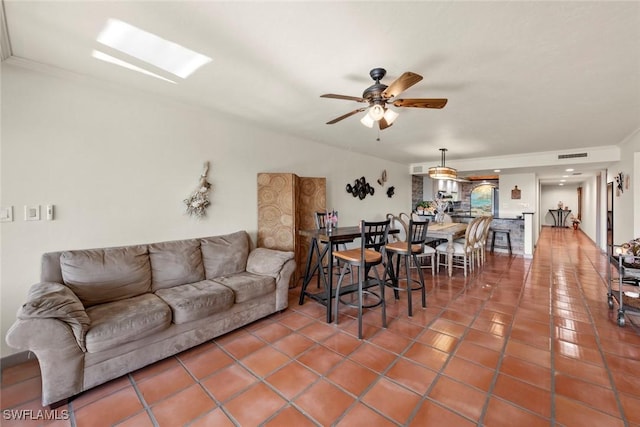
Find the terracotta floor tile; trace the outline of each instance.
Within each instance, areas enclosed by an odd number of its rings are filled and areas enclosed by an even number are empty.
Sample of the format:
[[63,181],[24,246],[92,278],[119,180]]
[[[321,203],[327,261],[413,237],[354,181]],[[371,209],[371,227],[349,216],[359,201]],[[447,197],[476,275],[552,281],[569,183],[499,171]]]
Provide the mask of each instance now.
[[91,427],[99,425],[111,425],[123,421],[138,412],[142,411],[143,407],[138,398],[136,392],[132,386],[128,386],[87,405],[75,411],[76,425],[79,427]]
[[1,400],[2,409],[12,408],[20,404],[25,403],[38,398],[41,396],[41,379],[39,376],[26,379],[20,382],[12,384],[2,388],[2,402]]
[[287,363],[292,359],[275,348],[269,346],[265,346],[241,360],[244,365],[258,376],[263,377],[273,372],[283,365]]
[[473,427],[477,425],[476,422],[473,422],[459,414],[458,414],[429,400],[425,400],[421,405],[420,408],[413,419],[409,424],[410,427],[439,426]]
[[556,354],[595,364],[602,367],[603,361],[602,356],[599,350],[575,344],[569,342],[556,340],[553,344]]
[[130,417],[119,423],[115,424],[118,427],[153,427],[154,425],[152,420],[147,411],[142,411]]
[[265,420],[271,417],[287,404],[285,400],[263,383],[258,383],[240,395],[235,397],[225,404],[225,408],[236,421],[242,426],[256,426]]
[[292,333],[292,330],[285,326],[279,323],[269,323],[258,329],[252,331],[252,334],[270,343],[272,343]]
[[182,366],[178,365],[162,372],[156,375],[137,382],[137,386],[141,393],[147,404],[151,405],[173,394],[194,384],[194,380]]
[[320,376],[294,360],[266,378],[266,381],[270,384],[289,400],[291,400],[301,392],[315,382]]
[[229,418],[219,407],[197,418],[187,426],[192,427],[208,427],[212,426],[219,427],[234,427],[235,425]]
[[241,359],[248,355],[253,353],[264,347],[265,347],[266,343],[258,338],[254,336],[249,334],[245,334],[223,345],[224,349],[232,355],[237,359]]
[[[560,373],[587,381],[594,384],[610,388],[611,384],[608,373],[605,367],[583,362],[578,360],[560,355],[555,355],[555,362],[554,367],[557,373]],[[638,390],[640,393],[640,384]]]
[[627,419],[631,422],[636,424],[640,424],[640,398],[631,395],[621,394],[620,396],[620,400],[622,404],[624,413]]
[[38,361],[34,358],[14,366],[8,367],[2,370],[1,381],[1,385],[3,388],[32,378],[40,376],[40,370]]
[[440,377],[434,387],[429,394],[429,398],[474,421],[479,421],[486,398],[486,394],[476,389],[445,377]]
[[[361,403],[357,403],[355,407],[351,408],[348,412],[336,425],[336,427],[370,427],[374,426],[379,427],[393,427],[398,425]],[[294,424],[290,424],[291,427]]]
[[215,347],[205,352],[194,355],[183,360],[182,362],[193,376],[199,379],[205,378],[217,371],[234,363],[234,359],[226,354],[222,349]]
[[551,391],[551,383],[552,381],[551,370],[509,355],[505,355],[500,368],[500,372],[507,375],[545,390]]
[[273,344],[275,348],[279,349],[282,352],[293,358],[305,351],[315,344],[312,340],[303,335],[295,333],[291,333]]
[[483,421],[484,425],[495,427],[510,427],[515,426],[538,427],[547,427],[551,424],[549,420],[538,415],[525,410],[510,403],[495,397],[491,397]]
[[350,360],[351,360],[379,373],[387,369],[388,367],[397,356],[393,353],[368,343],[365,343],[350,355]]
[[321,379],[297,398],[293,402],[302,409],[306,413],[313,417],[315,421],[324,426],[332,424],[334,420],[339,419],[353,403],[354,399],[334,385],[327,381]]
[[401,424],[404,424],[414,409],[420,402],[421,398],[419,394],[398,385],[386,379],[381,379],[363,396],[362,402],[377,409],[389,418]]
[[370,342],[385,349],[386,350],[398,354],[402,353],[409,345],[412,341],[410,339],[404,336],[397,334],[390,330],[383,330],[370,340]]
[[546,368],[551,368],[551,352],[521,343],[513,341],[509,341],[506,347],[505,354],[507,354]]
[[511,402],[536,414],[540,415],[545,418],[551,418],[551,392],[532,385],[506,375],[500,374],[496,382],[493,392],[494,395],[499,397],[506,401]]
[[423,333],[416,338],[416,341],[428,345],[437,349],[445,352],[449,352],[453,351],[458,344],[459,340],[453,336],[449,335],[430,329],[426,329]]
[[463,341],[457,349],[455,355],[463,358],[475,363],[480,364],[491,369],[495,369],[497,367],[500,357],[500,353],[478,345],[469,342]]
[[596,410],[571,399],[561,396],[555,396],[555,416],[556,422],[564,426],[596,426],[619,427],[625,426],[623,420]]
[[510,338],[511,341],[515,341],[541,349],[546,351],[550,351],[551,347],[551,338],[547,335],[540,335],[527,331],[519,329],[515,329],[511,331],[509,339]]
[[330,336],[335,334],[337,332],[336,328],[332,325],[328,324],[324,322],[314,322],[298,330],[298,332],[317,342],[321,342]]
[[623,371],[616,371],[611,373],[616,387],[619,391],[636,397],[640,397],[640,378],[628,374]]
[[442,319],[437,319],[430,327],[430,329],[453,336],[453,337],[460,338],[464,333],[467,327],[451,321]]
[[295,359],[318,374],[323,375],[325,374],[343,361],[345,357],[328,348],[321,345],[317,345]]
[[444,365],[449,357],[449,353],[444,352],[429,346],[419,343],[414,343],[403,355],[405,358],[438,372]]
[[237,364],[233,364],[218,371],[214,374],[201,381],[202,386],[206,389],[220,402],[224,402],[257,383],[259,380],[245,368]]
[[465,359],[458,357],[453,357],[447,364],[443,372],[447,376],[460,382],[477,388],[485,392],[488,392],[491,386],[495,372],[494,370],[471,362]]
[[421,395],[425,394],[428,389],[436,378],[436,372],[426,368],[416,363],[401,358],[397,360],[395,364],[386,372],[385,376],[390,379]]
[[139,381],[145,378],[151,377],[167,370],[174,367],[179,366],[178,358],[174,357],[170,357],[159,361],[135,371],[131,375],[133,376],[134,380]]
[[279,321],[279,323],[295,331],[304,327],[308,325],[314,321],[314,319],[300,313],[291,311],[293,312],[286,313]]
[[361,365],[350,360],[345,360],[326,376],[328,380],[352,394],[358,396],[371,386],[378,377],[377,373]]
[[555,374],[555,391],[556,395],[560,395],[583,403],[593,408],[614,416],[620,415],[614,391],[610,388],[606,388],[589,383],[577,378],[571,377],[558,373]]
[[473,323],[471,324],[471,328],[475,330],[492,334],[501,337],[506,337],[508,332],[509,326],[502,323],[494,322],[481,317],[475,319]]
[[344,333],[337,333],[327,338],[327,339],[322,342],[323,345],[332,350],[346,357],[362,344],[362,341],[351,335]]
[[497,351],[502,351],[505,341],[505,339],[492,334],[471,329],[464,338],[464,342],[469,342]]
[[[316,427],[315,423],[295,408],[291,406],[288,406],[280,411],[270,420],[263,425],[266,427]],[[212,424],[207,425],[218,427],[218,424]]]

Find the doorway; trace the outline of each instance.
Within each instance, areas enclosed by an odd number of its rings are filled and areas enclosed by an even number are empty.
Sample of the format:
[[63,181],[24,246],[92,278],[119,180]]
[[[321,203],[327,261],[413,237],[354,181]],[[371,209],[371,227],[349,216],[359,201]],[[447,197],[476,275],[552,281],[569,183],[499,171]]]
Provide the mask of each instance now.
[[613,255],[613,240],[614,236],[613,231],[614,223],[613,225],[614,219],[613,213],[614,205],[614,191],[613,182],[609,182],[607,185],[607,205],[606,228],[607,249],[608,255]]

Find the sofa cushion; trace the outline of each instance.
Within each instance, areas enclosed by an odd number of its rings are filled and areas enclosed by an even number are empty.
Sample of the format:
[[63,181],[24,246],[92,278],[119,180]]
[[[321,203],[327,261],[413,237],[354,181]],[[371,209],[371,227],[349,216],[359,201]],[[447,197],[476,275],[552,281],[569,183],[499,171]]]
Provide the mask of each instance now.
[[230,308],[234,302],[234,295],[231,290],[213,281],[207,280],[196,283],[181,285],[156,291],[156,295],[164,301],[171,308],[173,315],[173,323],[180,324],[206,317],[210,315],[224,311]]
[[211,279],[240,272],[245,271],[247,259],[249,252],[249,236],[244,230],[231,234],[206,238],[200,240],[206,279]]
[[132,297],[148,292],[151,288],[151,272],[148,254],[146,246],[128,246],[130,247],[69,251],[63,252],[60,258],[61,269],[64,282],[78,297],[85,307]]
[[169,327],[171,323],[171,311],[168,305],[155,295],[150,293],[122,300],[93,306],[86,310],[91,322],[91,326],[86,335],[86,347],[88,352],[93,353],[112,348],[150,335]]
[[59,283],[45,282],[35,284],[30,288],[27,302],[20,307],[17,314],[18,319],[52,318],[60,320],[66,323],[70,326],[78,344],[83,351],[86,351],[85,340],[85,334],[90,325],[90,320],[82,304],[76,295],[67,287]]
[[151,269],[152,285],[152,291],[184,284],[198,282],[204,280],[204,270],[200,248],[200,242],[196,239],[175,241],[151,244],[148,246]]
[[266,248],[255,248],[249,255],[246,270],[251,273],[267,275],[275,277],[279,274],[283,266],[286,262],[294,257],[294,253],[289,251],[283,251]]
[[237,274],[216,278],[215,281],[233,290],[236,303],[241,303],[272,292],[275,290],[276,286],[275,278],[265,275],[258,275],[247,272],[243,272]]

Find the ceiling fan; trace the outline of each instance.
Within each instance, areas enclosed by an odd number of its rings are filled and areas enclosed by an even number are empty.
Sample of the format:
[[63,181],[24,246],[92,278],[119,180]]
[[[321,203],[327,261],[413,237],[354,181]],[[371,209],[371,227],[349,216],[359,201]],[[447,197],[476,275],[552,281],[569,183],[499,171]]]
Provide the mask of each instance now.
[[376,121],[381,131],[392,125],[398,114],[386,105],[391,104],[396,107],[429,108],[442,109],[449,100],[440,98],[431,99],[419,98],[397,99],[400,94],[424,78],[414,72],[405,72],[388,86],[379,82],[387,74],[384,68],[374,68],[369,73],[375,83],[366,89],[360,97],[332,94],[325,94],[320,97],[357,101],[355,102],[367,103],[368,107],[362,107],[331,120],[326,124],[333,124],[360,112],[368,110],[361,120],[362,124],[371,128]]

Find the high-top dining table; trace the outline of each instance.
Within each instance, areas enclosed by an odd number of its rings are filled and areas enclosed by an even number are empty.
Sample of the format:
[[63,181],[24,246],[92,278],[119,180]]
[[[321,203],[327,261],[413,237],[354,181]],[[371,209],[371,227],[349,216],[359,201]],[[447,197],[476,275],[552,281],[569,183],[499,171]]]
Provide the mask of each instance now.
[[[335,227],[329,232],[325,229],[300,230],[298,234],[311,238],[310,248],[308,253],[302,287],[299,300],[301,306],[304,302],[305,296],[313,299],[326,306],[326,320],[329,324],[332,320],[332,306],[331,301],[335,294],[333,287],[333,270],[334,266],[333,249],[336,244],[350,242],[362,235],[359,226]],[[467,227],[467,223],[448,223],[440,224],[431,222],[428,227],[427,232],[428,237],[447,239],[448,243],[448,275],[452,277],[453,257],[453,240],[464,235]],[[307,288],[316,272],[324,286],[324,290],[317,292],[311,292]],[[324,258],[327,257],[327,275],[323,267]],[[392,235],[400,232],[396,229],[390,229],[388,233]],[[342,288],[348,291],[349,286]],[[320,247],[320,243],[324,243],[324,247]],[[316,262],[312,262],[315,256]]]
[[[328,232],[325,228],[309,230],[300,230],[298,234],[311,238],[310,249],[308,253],[302,287],[298,304],[302,305],[306,296],[315,300],[326,306],[326,320],[329,324],[332,320],[332,306],[331,301],[335,294],[333,287],[333,270],[334,266],[333,253],[334,246],[338,243],[346,243],[361,237],[361,232],[359,226],[349,226],[345,227],[337,227]],[[324,290],[319,292],[311,292],[307,290],[308,285],[317,271],[324,286]],[[327,256],[327,273],[326,275],[323,266],[323,261]],[[389,229],[389,234],[396,234],[400,231],[396,229]],[[351,288],[347,286],[342,288],[347,293]],[[316,259],[315,264],[313,261],[314,255]],[[325,245],[321,248],[320,243]]]
[[427,237],[446,239],[448,240],[447,251],[448,255],[447,260],[449,277],[452,277],[453,263],[453,258],[454,248],[453,243],[454,239],[464,236],[467,228],[467,223],[435,223],[431,222],[428,226],[427,231]]

